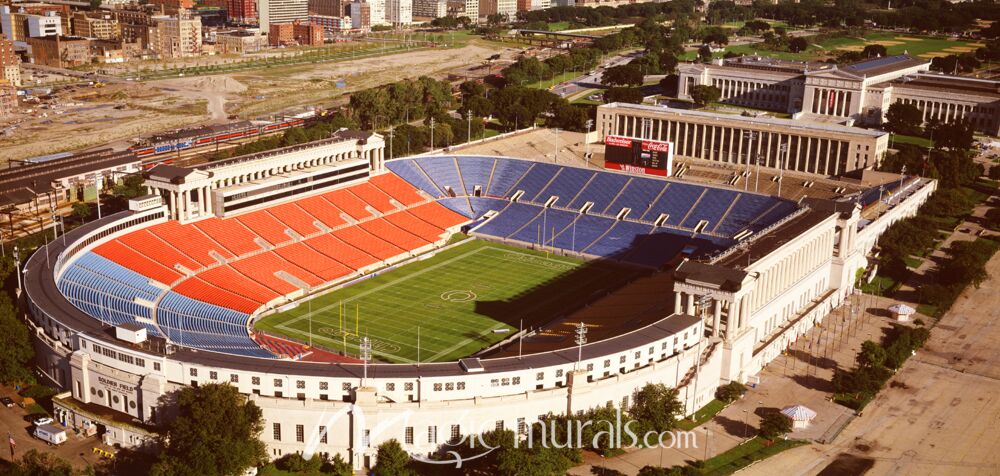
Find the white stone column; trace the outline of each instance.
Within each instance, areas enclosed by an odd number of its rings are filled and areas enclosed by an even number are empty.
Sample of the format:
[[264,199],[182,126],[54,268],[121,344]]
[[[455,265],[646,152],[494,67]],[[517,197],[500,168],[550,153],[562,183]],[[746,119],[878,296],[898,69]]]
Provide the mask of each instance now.
[[717,298],[713,302],[713,326],[712,337],[718,337],[720,333],[721,319],[721,313],[722,307],[721,303]]
[[170,208],[171,216],[176,220],[178,216],[177,203],[177,191],[170,191]]
[[681,292],[675,290],[675,297],[674,314],[682,314],[682,301],[683,297]]
[[694,303],[695,305],[694,300],[695,296],[691,293],[687,293],[687,304],[685,313],[689,315],[695,315]]

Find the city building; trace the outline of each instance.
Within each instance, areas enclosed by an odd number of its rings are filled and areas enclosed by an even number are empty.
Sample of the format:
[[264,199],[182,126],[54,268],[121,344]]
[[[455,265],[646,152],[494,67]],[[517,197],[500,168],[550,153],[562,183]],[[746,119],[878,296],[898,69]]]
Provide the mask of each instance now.
[[113,12],[103,12],[74,12],[72,19],[73,32],[75,36],[113,40],[122,38],[120,24],[113,14]]
[[393,26],[404,26],[413,23],[413,0],[385,0],[385,4],[387,16],[386,21]]
[[202,25],[200,19],[196,17],[172,17],[158,16],[153,18],[155,22],[155,27],[150,29],[150,49],[163,58],[175,58],[200,55],[202,51]]
[[310,0],[308,4],[308,8],[310,15],[315,15],[329,17],[345,17],[347,10],[347,6],[349,2],[344,0]]
[[18,103],[17,90],[16,86],[6,79],[0,79],[0,120],[4,120],[8,119],[17,113],[18,109]]
[[271,23],[268,37],[268,41],[271,46],[288,45],[296,45],[319,46],[323,46],[323,28],[321,25],[308,22],[297,22],[290,23]]
[[232,23],[243,24],[254,24],[258,23],[257,5],[255,0],[226,0],[227,19]]
[[697,85],[710,85],[720,88],[721,102],[794,114],[805,119],[851,124],[880,125],[890,105],[901,101],[918,106],[928,120],[933,117],[945,122],[968,118],[976,127],[977,131],[992,135],[1000,134],[1000,81],[984,80],[929,72],[930,61],[905,54],[872,59],[845,66],[781,60],[767,57],[749,56],[714,61],[707,64],[689,63],[678,66],[680,79],[678,97],[689,100],[691,88]]
[[505,15],[508,19],[516,18],[518,6],[518,0],[480,0],[479,5],[479,16],[484,18],[494,14]]
[[327,34],[336,34],[346,32],[352,30],[352,22],[350,16],[342,16],[338,17],[334,16],[310,15],[309,19],[309,23],[319,25]]
[[366,2],[361,1],[357,2],[352,2],[349,6],[350,14],[352,25],[352,29],[362,31],[369,31],[372,25],[371,20],[371,5]]
[[295,21],[306,21],[309,15],[308,4],[308,0],[260,0],[257,6],[258,19],[261,30],[269,32],[271,23],[291,23]]
[[64,68],[73,67],[91,63],[90,50],[91,40],[86,38],[60,35],[52,35],[50,36],[28,38],[27,42],[31,50],[32,56],[35,64]]
[[363,0],[370,5],[370,24],[373,26],[386,24],[387,17],[386,4],[387,0]]
[[0,80],[4,80],[15,86],[21,86],[21,81],[20,66],[21,60],[15,51],[13,41],[0,37]]
[[478,22],[480,14],[479,11],[479,0],[465,0],[464,16],[466,16],[471,19],[473,23]]
[[447,16],[447,4],[446,0],[413,0],[413,16],[427,18],[439,18]]
[[261,35],[259,29],[248,30],[242,29],[234,31],[216,33],[216,44],[218,52],[224,54],[242,54],[260,51],[266,43],[265,37]]
[[124,5],[112,11],[119,24],[122,40],[129,43],[138,43],[142,49],[151,50],[150,37],[150,30],[153,29],[155,39],[155,18],[164,16],[162,5]]
[[173,16],[183,11],[194,9],[195,4],[193,0],[149,0],[145,3],[154,5],[161,6],[164,13]]
[[10,40],[23,43],[29,36],[44,36],[50,34],[63,34],[71,31],[70,18],[72,13],[69,5],[59,5],[43,3],[34,3],[27,2],[8,5],[0,5],[0,31]]
[[675,157],[707,160],[745,170],[750,167],[778,168],[824,176],[840,175],[862,169],[875,169],[881,162],[889,146],[889,134],[882,131],[864,129],[842,125],[766,117],[753,118],[730,114],[646,105],[612,103],[598,107],[596,129],[602,141],[608,137],[620,137],[661,141],[673,143]]

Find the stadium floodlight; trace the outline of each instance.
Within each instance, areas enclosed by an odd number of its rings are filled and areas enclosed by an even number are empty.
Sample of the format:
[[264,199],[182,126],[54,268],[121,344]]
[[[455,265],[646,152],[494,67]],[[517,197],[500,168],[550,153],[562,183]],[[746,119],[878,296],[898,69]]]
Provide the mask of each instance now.
[[586,165],[589,169],[589,159],[590,155],[589,140],[588,140],[591,129],[595,123],[592,119],[588,119],[585,124],[586,128],[586,134],[584,139],[585,145],[585,155]]
[[782,160],[782,153],[787,162],[789,150],[789,145],[786,143],[779,145],[779,150],[780,152],[777,158],[778,160],[779,177],[778,178],[778,187],[777,194],[780,199],[781,196],[781,188],[783,177],[783,167],[784,163]]
[[576,336],[575,341],[578,346],[578,357],[577,368],[579,368],[579,365],[582,361],[582,347],[587,341],[587,337],[586,337],[588,330],[586,326],[583,322],[580,322],[577,327],[575,331]]
[[367,371],[368,363],[371,358],[371,346],[370,339],[366,336],[361,338],[360,347],[360,357],[363,362],[364,371],[363,376],[363,381],[366,382],[367,380]]

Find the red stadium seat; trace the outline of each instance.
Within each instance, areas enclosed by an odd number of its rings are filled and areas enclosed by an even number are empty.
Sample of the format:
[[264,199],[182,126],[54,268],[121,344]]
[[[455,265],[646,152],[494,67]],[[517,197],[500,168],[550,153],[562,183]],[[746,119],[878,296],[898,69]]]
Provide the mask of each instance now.
[[340,189],[321,195],[337,208],[343,211],[352,217],[358,220],[369,218],[372,214],[365,208],[365,203],[356,196],[345,189]]
[[305,236],[313,234],[320,231],[314,224],[317,218],[309,214],[299,207],[294,203],[286,203],[277,206],[269,207],[267,211],[286,226],[286,228],[290,228],[300,235]]
[[429,242],[435,242],[442,238],[444,230],[438,227],[420,219],[407,211],[404,211],[387,215],[383,218],[396,226],[420,237]]
[[417,189],[403,179],[392,173],[387,173],[371,177],[368,182],[378,188],[406,206],[411,206],[428,200],[417,193]]
[[285,233],[286,226],[280,222],[264,210],[258,210],[235,218],[245,225],[265,240],[274,245],[280,244],[291,240],[291,237]]
[[184,276],[173,268],[153,260],[116,240],[111,240],[95,248],[94,252],[131,270],[164,284],[171,284]]
[[409,210],[415,216],[439,228],[445,229],[467,222],[468,218],[450,210],[436,202],[432,202],[414,207]]
[[354,270],[335,260],[311,248],[304,243],[296,243],[291,245],[278,248],[274,250],[279,256],[319,277],[326,283],[351,274]]
[[337,261],[354,270],[357,270],[371,265],[379,261],[379,260],[362,250],[351,246],[331,235],[321,235],[303,242],[309,247]]
[[348,190],[360,199],[380,212],[385,213],[391,212],[398,209],[391,203],[389,196],[372,185],[367,183],[362,183],[348,188]]
[[255,251],[259,251],[262,248],[254,241],[259,236],[253,232],[237,220],[233,219],[221,219],[213,217],[208,219],[199,221],[193,225],[217,242],[223,245],[232,253],[236,255],[241,255]]
[[190,270],[195,271],[203,267],[203,266],[193,259],[161,239],[152,234],[148,229],[144,229],[119,237],[118,241],[138,252],[172,269],[178,264]]
[[429,241],[400,228],[382,218],[361,223],[359,226],[373,236],[380,237],[402,250],[413,250],[429,244]]
[[362,250],[380,260],[385,260],[403,253],[405,251],[386,241],[367,232],[359,227],[348,227],[336,231],[332,234],[349,245]]
[[321,221],[329,228],[336,228],[347,223],[341,216],[341,211],[321,196],[312,196],[295,202],[307,212]]
[[195,227],[182,225],[174,220],[151,226],[149,231],[196,261],[203,266],[211,266],[219,262],[211,256],[210,251],[214,251],[225,258],[231,258],[235,256],[222,246],[211,239]]

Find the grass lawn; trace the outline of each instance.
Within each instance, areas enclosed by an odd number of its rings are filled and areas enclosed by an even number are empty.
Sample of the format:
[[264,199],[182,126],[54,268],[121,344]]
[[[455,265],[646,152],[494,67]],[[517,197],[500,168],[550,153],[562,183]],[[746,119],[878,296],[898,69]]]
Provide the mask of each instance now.
[[798,440],[788,440],[780,439],[773,442],[769,442],[758,437],[754,438],[726,452],[706,460],[699,474],[715,476],[719,476],[731,474],[757,461],[763,460],[788,449],[807,444],[809,442]]
[[918,267],[919,267],[922,262],[920,259],[911,256],[903,259],[904,262],[908,268],[910,268],[914,269]]
[[[807,50],[799,53],[784,51],[771,51],[762,43],[726,47],[726,51],[743,55],[759,54],[789,60],[808,61],[835,55],[837,51],[860,51],[868,44],[881,44],[885,46],[889,55],[907,54],[927,59],[935,57],[974,51],[983,44],[974,41],[956,40],[949,38],[912,35],[892,32],[871,31],[860,37],[843,36],[826,39],[817,43],[811,43]],[[681,60],[694,60],[697,56],[697,51],[689,51],[682,56]],[[721,57],[724,53],[717,53],[716,57]],[[805,37],[811,42],[813,38]]]
[[725,403],[716,399],[714,399],[694,413],[695,419],[685,419],[678,422],[678,428],[685,431],[690,431],[710,420],[724,408],[725,408]]
[[914,145],[925,148],[930,146],[930,142],[927,138],[916,136],[908,136],[904,135],[892,134],[890,138],[890,142],[894,144],[909,144]]
[[[478,240],[468,241],[430,257],[386,272],[375,273],[374,277],[315,298],[310,304],[300,303],[296,308],[264,318],[257,326],[266,331],[308,341],[311,327],[313,342],[328,348],[357,355],[360,336],[371,336],[374,356],[381,361],[412,362],[418,359],[417,332],[420,328],[419,358],[421,362],[447,361],[467,356],[515,334],[522,318],[525,327],[546,321],[584,302],[597,291],[612,288],[634,276],[638,272],[607,264],[586,264],[582,261]],[[566,282],[543,287],[571,274],[572,285]]]

